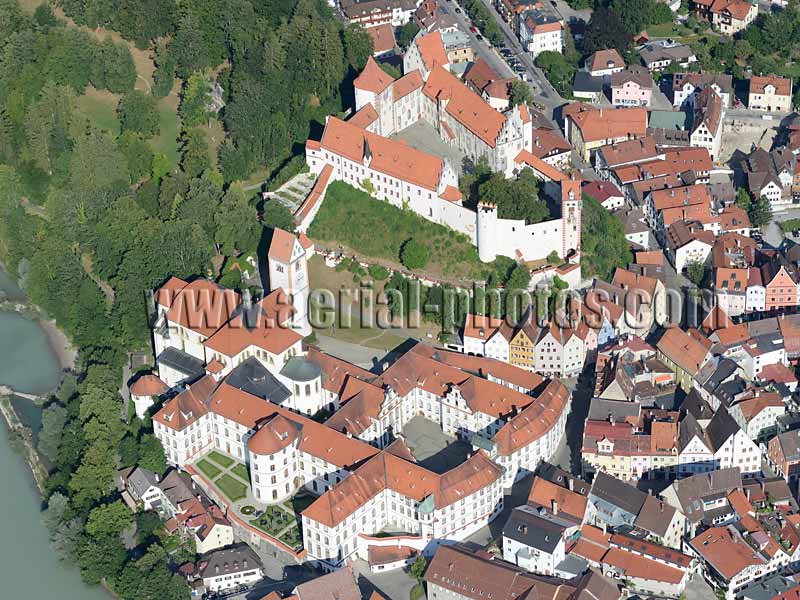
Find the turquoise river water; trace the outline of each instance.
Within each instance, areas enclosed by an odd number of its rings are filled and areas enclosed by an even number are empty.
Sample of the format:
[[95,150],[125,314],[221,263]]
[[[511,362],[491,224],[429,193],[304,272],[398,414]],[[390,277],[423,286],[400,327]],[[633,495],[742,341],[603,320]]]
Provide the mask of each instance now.
[[[4,422],[0,421],[0,474],[5,483],[0,494],[0,528],[6,541],[0,548],[0,578],[3,582],[0,598],[11,600],[48,600],[55,597],[61,600],[108,600],[109,596],[100,589],[87,587],[81,580],[78,571],[59,562],[49,545],[48,537],[40,517],[41,500],[28,467],[22,457],[12,450]],[[0,311],[0,385],[10,386],[17,391],[38,394],[47,392],[57,385],[60,375],[60,367],[44,332],[37,322],[29,320],[15,313]],[[15,405],[19,408],[24,420],[37,428],[41,410],[28,401],[16,399]],[[6,274],[0,269],[0,289],[9,299],[23,299],[23,294]]]

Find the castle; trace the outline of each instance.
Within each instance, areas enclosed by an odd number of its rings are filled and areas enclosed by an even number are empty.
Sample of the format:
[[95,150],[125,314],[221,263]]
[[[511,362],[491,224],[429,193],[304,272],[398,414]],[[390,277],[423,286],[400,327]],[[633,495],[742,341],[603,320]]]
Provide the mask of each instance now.
[[[449,63],[439,32],[416,37],[404,58],[404,75],[396,80],[384,72],[372,58],[355,81],[356,113],[347,121],[328,117],[321,141],[309,140],[306,146],[306,157],[310,170],[319,176],[318,185],[296,215],[300,231],[305,231],[315,215],[328,182],[338,180],[344,181],[400,208],[406,207],[429,220],[464,233],[477,248],[481,261],[490,262],[501,255],[524,261],[542,260],[554,251],[561,257],[577,264],[579,258],[581,209],[580,183],[532,154],[533,135],[531,115],[523,103],[502,112],[496,110],[449,71]],[[389,137],[419,121],[424,121],[435,129],[442,141],[473,161],[485,158],[493,171],[512,177],[529,167],[544,184],[546,192],[560,202],[561,215],[555,219],[533,224],[520,220],[498,218],[497,207],[483,203],[475,211],[464,206],[456,169],[445,159],[409,146],[404,142]]]

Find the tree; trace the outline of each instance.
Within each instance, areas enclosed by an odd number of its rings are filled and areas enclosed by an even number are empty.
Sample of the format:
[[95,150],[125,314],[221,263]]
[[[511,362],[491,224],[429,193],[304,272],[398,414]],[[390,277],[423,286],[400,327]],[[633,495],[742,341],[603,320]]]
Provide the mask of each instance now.
[[153,97],[162,98],[168,95],[173,87],[175,76],[175,58],[168,48],[165,41],[160,41],[156,48],[155,61],[156,69],[153,75],[154,84],[152,90]]
[[417,580],[421,580],[424,575],[427,566],[427,562],[424,555],[420,554],[411,566],[410,571],[411,576],[417,579]]
[[509,96],[510,106],[513,107],[522,104],[530,105],[533,101],[533,95],[528,84],[520,80],[515,80],[511,83]]
[[145,138],[151,138],[159,133],[159,118],[156,100],[150,95],[138,90],[132,90],[121,97],[117,109],[122,131],[132,131],[140,134]]
[[295,232],[295,225],[292,213],[288,208],[276,201],[270,201],[265,204],[263,209],[262,220],[263,225],[269,227],[283,229],[290,232]]
[[538,67],[544,70],[548,80],[560,94],[570,95],[572,90],[572,84],[576,70],[575,66],[567,62],[565,56],[558,52],[552,51],[545,51],[536,56],[535,62]]
[[686,268],[687,274],[687,278],[698,287],[701,286],[705,278],[706,270],[704,263],[695,260],[689,262]]
[[585,31],[583,43],[584,54],[590,54],[599,50],[610,48],[615,48],[621,52],[625,51],[630,47],[632,40],[632,34],[626,29],[625,25],[617,14],[608,8],[597,8],[593,13]]
[[110,37],[106,38],[96,47],[91,65],[91,80],[94,86],[99,89],[106,89],[115,93],[124,93],[133,89],[136,79],[136,69],[127,46],[121,45],[117,46]]
[[737,189],[735,205],[749,212],[752,203],[750,195],[748,191],[745,187],[741,187]]
[[258,216],[255,208],[251,205],[248,197],[239,184],[232,184],[225,193],[219,210],[215,215],[216,231],[215,240],[221,245],[223,253],[229,256],[237,255],[241,252],[247,252],[254,251],[260,239],[262,228],[258,221]]
[[531,274],[528,268],[520,264],[516,264],[505,283],[505,288],[508,290],[527,290],[530,284]]
[[553,249],[546,258],[547,262],[552,265],[557,265],[561,264],[562,260],[557,251]]
[[123,530],[124,530],[134,523],[133,513],[122,500],[118,500],[112,503],[99,506],[90,512],[85,527],[86,533],[95,538],[119,537]]
[[153,152],[149,144],[138,135],[130,131],[125,131],[117,140],[117,146],[125,158],[129,173],[131,182],[135,183],[151,173],[154,157]]
[[396,38],[396,40],[400,48],[404,50],[407,49],[420,30],[416,22],[411,20],[407,23],[399,28]]
[[205,132],[201,129],[194,128],[183,132],[181,139],[181,166],[187,177],[194,178],[198,176],[211,166],[209,154],[208,144]]
[[413,239],[410,239],[401,246],[400,257],[402,264],[411,270],[416,270],[424,268],[427,264],[428,260],[428,251],[426,247]]
[[34,163],[48,174],[52,174],[54,166],[60,157],[66,154],[70,148],[68,130],[74,112],[76,99],[74,91],[69,87],[55,85],[48,81],[43,88],[36,102],[31,105],[25,118],[25,128],[29,153]]
[[185,128],[192,127],[196,125],[204,124],[208,115],[208,106],[210,102],[210,88],[208,78],[200,72],[195,72],[188,79],[184,85],[181,96],[181,100],[178,111]]
[[585,278],[594,276],[609,280],[615,268],[625,266],[631,262],[633,258],[629,248],[622,222],[618,218],[607,211],[602,205],[592,198],[584,195],[583,200],[581,235],[581,259],[582,273]]
[[501,173],[493,173],[487,181],[479,185],[478,192],[479,198],[497,205],[499,217],[507,219],[522,219],[529,223],[537,223],[549,218],[550,214],[546,202],[539,198],[539,183],[531,169],[524,169],[517,179],[508,179]]
[[350,66],[357,72],[363,69],[368,59],[373,54],[373,42],[371,37],[361,25],[353,24],[348,24],[343,31],[343,39],[346,58]]
[[764,196],[761,196],[753,202],[749,211],[749,215],[752,226],[758,228],[768,224],[772,219],[772,208],[769,199]]
[[42,424],[38,439],[38,449],[51,463],[55,463],[57,459],[59,447],[62,439],[64,428],[67,422],[67,411],[65,407],[57,403],[52,403],[43,410],[42,417]]
[[139,440],[139,466],[152,471],[160,475],[164,473],[167,469],[167,465],[163,447],[157,438],[151,434],[143,434]]

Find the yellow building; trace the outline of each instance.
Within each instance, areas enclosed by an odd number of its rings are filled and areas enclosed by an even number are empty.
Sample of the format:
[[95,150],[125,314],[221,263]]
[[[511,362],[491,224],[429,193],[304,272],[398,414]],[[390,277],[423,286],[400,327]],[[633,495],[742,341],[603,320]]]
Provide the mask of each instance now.
[[513,366],[531,371],[535,371],[536,351],[536,343],[538,336],[537,328],[529,323],[515,330],[509,344],[509,362]]

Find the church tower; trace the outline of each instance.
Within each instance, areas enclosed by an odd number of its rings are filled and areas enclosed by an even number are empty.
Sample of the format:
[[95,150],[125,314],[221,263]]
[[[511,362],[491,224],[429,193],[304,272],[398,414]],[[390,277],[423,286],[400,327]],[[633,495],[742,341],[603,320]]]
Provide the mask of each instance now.
[[302,335],[306,336],[312,333],[309,321],[308,312],[310,292],[307,263],[307,253],[313,248],[312,243],[304,234],[298,235],[276,228],[274,230],[268,253],[268,263],[270,292],[280,288],[290,295],[295,312],[293,323],[293,328]]
[[580,179],[576,177],[574,172],[560,182],[561,192],[562,227],[563,242],[562,257],[567,258],[573,263],[578,263],[580,255],[582,202]]

